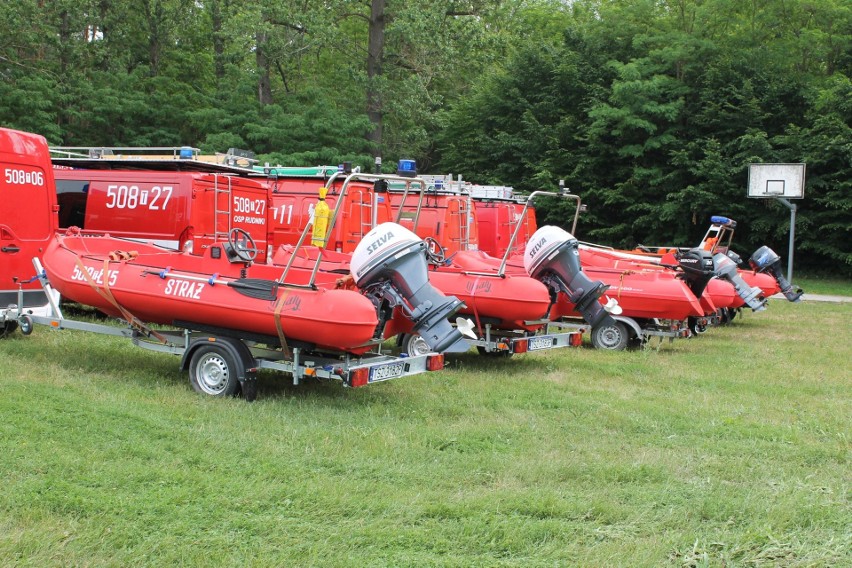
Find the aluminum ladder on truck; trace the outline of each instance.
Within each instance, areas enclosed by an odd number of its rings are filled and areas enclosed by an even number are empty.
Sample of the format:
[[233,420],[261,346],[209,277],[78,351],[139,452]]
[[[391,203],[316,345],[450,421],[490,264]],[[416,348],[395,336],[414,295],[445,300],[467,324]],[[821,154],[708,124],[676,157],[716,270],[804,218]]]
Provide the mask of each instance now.
[[[232,195],[231,176],[221,176],[214,173],[214,215],[213,236],[214,242],[220,242],[228,240],[232,227],[233,214],[233,202]],[[220,182],[220,177],[227,179],[227,188],[222,188]],[[225,198],[227,205],[223,207],[220,203],[221,198]],[[223,223],[223,215],[224,219],[225,231],[220,230]]]
[[350,194],[353,200],[351,205],[357,208],[358,222],[357,220],[357,233],[353,227],[353,232],[351,236],[355,238],[356,243],[360,241],[377,223],[377,213],[375,205],[372,200],[375,196],[371,199],[366,198],[363,190],[359,189]]
[[456,224],[458,228],[458,237],[451,239],[457,243],[457,250],[468,250],[470,243],[471,204],[470,195],[460,194],[457,199],[459,207],[450,211],[450,216]]

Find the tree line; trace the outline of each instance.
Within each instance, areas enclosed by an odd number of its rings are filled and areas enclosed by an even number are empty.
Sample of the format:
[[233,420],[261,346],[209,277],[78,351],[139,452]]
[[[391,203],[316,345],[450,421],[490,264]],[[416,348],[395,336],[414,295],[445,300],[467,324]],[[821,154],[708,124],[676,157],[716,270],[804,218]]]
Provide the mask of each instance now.
[[[695,243],[714,214],[738,220],[736,247],[745,256],[764,243],[786,257],[790,212],[776,201],[745,198],[750,163],[807,163],[805,198],[798,203],[796,266],[834,274],[852,276],[852,7],[844,0],[426,0],[418,3],[393,0],[53,0],[0,0],[0,125],[44,134],[52,144],[75,146],[197,146],[207,153],[245,147],[272,164],[315,165],[350,161],[370,170],[377,155],[391,172],[398,158],[415,158],[424,173],[456,173],[475,183],[513,185],[517,190],[554,189],[560,179],[588,205],[578,227],[578,238],[616,246]],[[539,222],[568,225],[572,212],[557,200],[540,204]]]

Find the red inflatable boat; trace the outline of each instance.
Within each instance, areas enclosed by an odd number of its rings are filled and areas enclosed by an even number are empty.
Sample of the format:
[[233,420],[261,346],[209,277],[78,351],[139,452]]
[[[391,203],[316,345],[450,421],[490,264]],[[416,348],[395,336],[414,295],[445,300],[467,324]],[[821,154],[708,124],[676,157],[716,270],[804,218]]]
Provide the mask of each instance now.
[[282,273],[282,266],[257,264],[249,266],[231,263],[223,253],[214,258],[211,247],[205,257],[173,251],[158,246],[105,236],[68,235],[55,237],[43,254],[43,264],[50,283],[67,299],[95,307],[109,315],[146,322],[191,327],[195,325],[211,326],[276,337],[279,333],[276,319],[285,338],[312,344],[318,347],[360,354],[366,352],[379,322],[371,301],[354,290],[289,287],[275,281]]

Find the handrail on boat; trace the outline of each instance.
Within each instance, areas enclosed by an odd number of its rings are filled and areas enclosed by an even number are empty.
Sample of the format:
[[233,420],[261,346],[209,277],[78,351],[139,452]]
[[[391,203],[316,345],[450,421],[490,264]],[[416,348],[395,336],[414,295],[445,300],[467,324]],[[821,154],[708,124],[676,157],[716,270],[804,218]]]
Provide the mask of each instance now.
[[[332,174],[325,182],[326,186],[330,188],[342,175],[346,176],[341,185],[340,193],[336,193],[337,199],[335,206],[331,214],[322,247],[318,247],[317,257],[307,287],[316,288],[315,281],[327,242],[332,233],[349,186],[354,181],[370,181],[375,182],[380,180],[404,182],[406,186],[406,195],[412,184],[416,183],[425,189],[426,181],[418,177],[413,178],[389,174],[375,174],[363,172],[354,172],[348,173],[339,171]],[[285,281],[297,253],[302,246],[313,223],[309,222],[305,226],[279,280],[282,284]],[[376,227],[377,217],[375,198],[372,207],[372,226]]]
[[[530,193],[527,197],[526,201],[520,215],[520,220],[525,218],[528,210],[535,198],[542,196],[550,196],[568,198],[576,200],[577,204],[572,229],[572,236],[576,230],[576,226],[581,208],[581,198],[577,195],[573,194],[566,190],[558,192],[538,190]],[[508,258],[513,249],[515,243],[520,230],[521,224],[519,219],[513,232],[502,259],[498,272],[498,276],[503,277]]]

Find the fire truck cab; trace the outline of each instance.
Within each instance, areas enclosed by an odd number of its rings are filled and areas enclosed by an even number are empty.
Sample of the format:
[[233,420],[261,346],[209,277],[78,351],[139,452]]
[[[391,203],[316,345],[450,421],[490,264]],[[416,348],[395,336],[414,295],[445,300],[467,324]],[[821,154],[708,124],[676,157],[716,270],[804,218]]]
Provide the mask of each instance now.
[[37,280],[32,261],[33,257],[38,256],[53,236],[57,227],[57,207],[53,184],[51,161],[46,140],[41,136],[0,127],[0,337],[17,328],[18,311],[40,315],[49,309],[48,299]]

